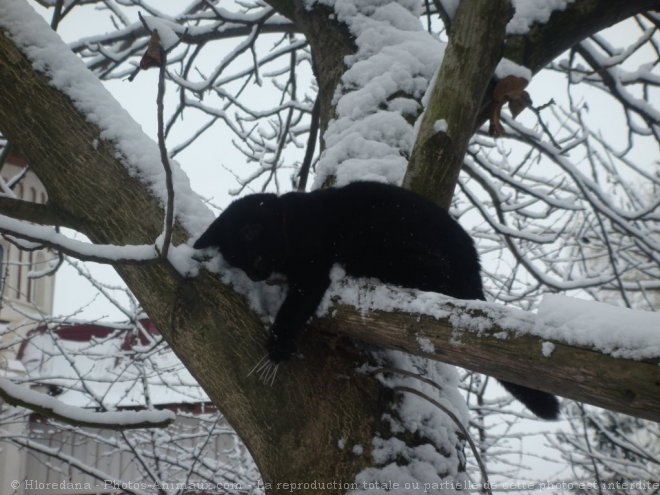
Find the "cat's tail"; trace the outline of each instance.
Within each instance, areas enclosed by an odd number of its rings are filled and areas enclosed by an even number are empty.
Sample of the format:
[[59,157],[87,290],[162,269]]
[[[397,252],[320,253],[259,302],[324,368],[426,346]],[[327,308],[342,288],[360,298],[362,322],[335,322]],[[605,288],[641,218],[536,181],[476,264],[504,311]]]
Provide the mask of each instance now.
[[504,381],[499,381],[509,393],[524,405],[537,416],[543,419],[550,420],[554,420],[558,419],[559,413],[559,401],[554,395],[527,387]]

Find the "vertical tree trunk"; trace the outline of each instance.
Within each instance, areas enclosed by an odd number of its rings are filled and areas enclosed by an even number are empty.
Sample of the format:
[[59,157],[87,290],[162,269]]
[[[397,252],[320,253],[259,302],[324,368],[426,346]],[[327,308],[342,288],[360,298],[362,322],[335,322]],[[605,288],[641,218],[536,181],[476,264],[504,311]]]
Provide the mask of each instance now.
[[[404,186],[417,192],[444,207],[449,208],[469,141],[473,134],[475,125],[489,83],[502,52],[506,26],[512,14],[510,0],[462,0],[459,4],[452,26],[450,37],[443,61],[423,117],[404,180]],[[439,131],[435,124],[441,120],[445,122],[447,130]]]

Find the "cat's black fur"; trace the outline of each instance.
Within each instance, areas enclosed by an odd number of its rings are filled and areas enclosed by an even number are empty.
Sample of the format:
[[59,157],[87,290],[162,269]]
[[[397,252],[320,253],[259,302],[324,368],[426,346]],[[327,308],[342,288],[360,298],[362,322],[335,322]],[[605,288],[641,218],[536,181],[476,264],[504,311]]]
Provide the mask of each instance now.
[[[399,187],[372,182],[356,182],[344,187],[323,189],[307,193],[288,193],[279,197],[273,194],[253,194],[233,202],[209,227],[193,246],[198,249],[210,247],[218,248],[228,263],[243,270],[253,281],[264,280],[275,272],[286,276],[289,288],[288,293],[276,316],[268,349],[271,360],[277,362],[288,359],[294,351],[296,336],[315,311],[330,283],[329,273],[333,264],[338,263],[352,276],[375,277],[386,283],[440,293],[462,299],[484,299],[478,256],[471,238],[444,209],[414,193]],[[552,420],[558,416],[558,400],[552,395],[503,381],[505,388],[539,417]]]

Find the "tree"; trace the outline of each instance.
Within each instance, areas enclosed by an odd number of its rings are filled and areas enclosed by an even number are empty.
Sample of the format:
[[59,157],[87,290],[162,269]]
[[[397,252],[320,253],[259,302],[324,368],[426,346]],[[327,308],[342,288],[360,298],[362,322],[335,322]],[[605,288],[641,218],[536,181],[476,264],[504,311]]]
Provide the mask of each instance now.
[[[218,120],[226,121],[255,170],[240,184],[279,184],[286,145],[298,146],[310,115],[308,152],[296,169],[302,185],[313,160],[317,126],[323,150],[315,169],[315,185],[347,182],[358,177],[378,177],[405,184],[447,206],[457,185],[463,194],[454,202],[458,213],[483,219],[475,231],[487,256],[507,250],[498,269],[488,274],[490,295],[528,307],[533,296],[549,290],[579,290],[589,293],[604,287],[624,293],[657,290],[658,247],[653,235],[656,199],[644,202],[630,180],[657,188],[657,177],[637,165],[629,154],[639,139],[658,140],[658,117],[649,103],[658,84],[650,70],[627,71],[620,65],[644,45],[655,51],[657,20],[650,12],[654,1],[578,1],[543,18],[518,17],[505,33],[509,12],[507,1],[463,1],[454,14],[441,1],[425,7],[431,30],[439,13],[449,28],[449,41],[435,85],[429,82],[442,57],[443,45],[420,27],[418,2],[309,4],[286,1],[249,5],[230,13],[209,2],[193,2],[176,20],[189,29],[151,20],[161,33],[174,29],[181,37],[180,51],[170,55],[169,79],[178,85],[179,105],[166,127],[172,129],[178,117],[194,109],[207,113],[209,120],[172,152],[180,152]],[[324,480],[459,482],[463,477],[462,436],[441,412],[413,394],[420,389],[464,418],[453,370],[426,359],[396,352],[370,352],[325,334],[303,342],[306,359],[280,368],[275,388],[260,386],[249,374],[263,354],[263,326],[244,298],[208,272],[183,261],[191,257],[184,245],[164,258],[162,254],[163,206],[168,201],[158,152],[121,116],[108,121],[89,111],[107,99],[87,79],[73,95],[72,84],[56,66],[32,66],[40,53],[33,46],[59,46],[38,26],[26,31],[22,3],[15,0],[0,21],[11,35],[0,40],[1,84],[16,89],[0,98],[0,126],[12,144],[18,146],[49,191],[48,207],[31,207],[3,197],[1,206],[8,215],[41,224],[69,227],[86,234],[93,243],[119,247],[93,249],[7,219],[1,229],[19,237],[46,243],[78,258],[109,262],[116,268],[173,349],[246,442],[266,482]],[[573,113],[550,107],[535,107],[539,131],[502,115],[508,139],[526,144],[519,163],[504,145],[494,143],[480,128],[487,114],[496,122],[505,98],[525,107],[524,82],[503,94],[491,77],[501,54],[536,74],[566,49],[571,49],[568,63],[552,63],[551,69],[603,90],[622,103],[631,145],[618,152],[608,140],[589,128],[583,109],[572,99]],[[121,64],[145,51],[148,31],[113,3],[106,3],[122,28],[113,33],[71,45],[102,77],[122,77],[133,71]],[[211,220],[175,167],[177,221],[172,238],[179,247]],[[271,110],[253,110],[239,100],[251,78],[260,84],[266,76],[281,90],[281,103]],[[633,15],[644,33],[626,52],[614,49],[596,32]],[[237,38],[236,48],[209,69],[202,68],[200,53],[215,41]],[[314,105],[299,94],[298,66],[310,60],[319,92]],[[589,256],[606,260],[606,270],[596,274],[565,255],[569,252],[587,256],[584,244],[590,244]],[[257,34],[280,34],[279,46],[265,56],[257,55]],[[255,61],[229,77],[222,72],[239,54],[250,52]],[[357,312],[342,311],[339,319],[312,326],[355,328]],[[432,86],[414,146],[411,124],[422,108],[417,101]],[[550,160],[563,175],[535,174],[534,160]],[[288,57],[289,65],[264,74],[261,67],[280,56]],[[499,80],[529,72],[500,67]],[[420,373],[442,387],[442,391],[408,374]],[[56,2],[54,25],[69,11]],[[372,373],[357,372],[356,364],[370,360]],[[370,316],[371,323],[398,321],[393,316]],[[627,283],[626,271],[643,274],[643,280]],[[587,171],[577,165],[580,153],[588,160]],[[261,118],[270,125],[254,128],[249,124]],[[236,107],[239,119],[229,119],[227,109]],[[641,96],[633,96],[632,85],[641,88]]]
[[560,433],[554,441],[558,450],[570,463],[577,475],[584,479],[591,479],[598,483],[580,491],[592,493],[601,493],[606,490],[618,493],[652,494],[657,493],[659,487],[647,482],[657,478],[659,461],[657,449],[658,441],[658,423],[651,423],[635,418],[606,411],[600,412],[588,408],[580,404],[574,404],[571,412],[570,431]]

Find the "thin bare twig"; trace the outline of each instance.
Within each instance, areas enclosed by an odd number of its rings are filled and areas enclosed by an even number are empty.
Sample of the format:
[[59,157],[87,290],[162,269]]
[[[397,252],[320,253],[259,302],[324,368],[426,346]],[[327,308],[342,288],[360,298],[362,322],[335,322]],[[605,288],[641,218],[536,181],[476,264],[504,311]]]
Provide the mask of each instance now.
[[[165,83],[165,74],[167,63],[167,53],[163,46],[157,29],[152,29],[150,33],[150,39],[149,44],[140,64],[145,69],[154,66],[159,67],[159,72],[156,101],[157,105],[157,137],[161,160],[165,173],[165,182],[167,195],[166,208],[164,220],[162,246],[159,253],[161,258],[167,259],[171,242],[174,219],[174,190],[171,165],[169,159],[165,139],[164,107]],[[141,13],[137,13],[145,29],[149,30],[149,26]]]
[[317,95],[312,111],[310,127],[305,156],[298,175],[299,179],[297,190],[300,191],[305,191],[310,170],[315,150],[318,135],[320,119],[320,101]]
[[174,217],[174,191],[171,165],[169,161],[165,140],[164,129],[164,105],[166,58],[167,56],[165,50],[160,46],[161,62],[159,72],[157,102],[158,138],[158,142],[162,163],[165,171],[165,175],[167,195],[167,202],[164,223],[164,231],[162,247],[160,254],[162,258],[167,258],[172,236]]

